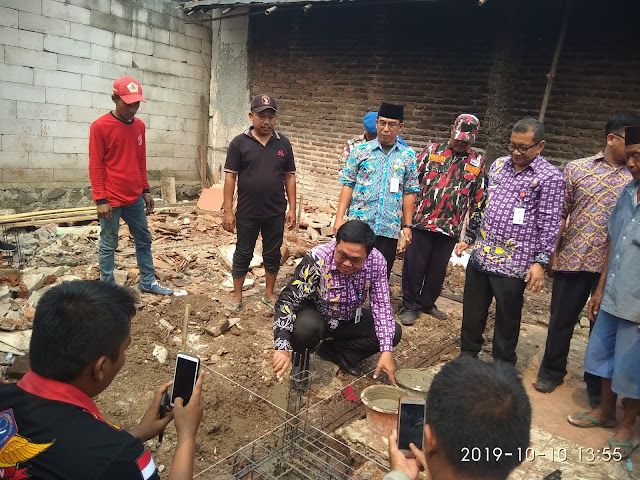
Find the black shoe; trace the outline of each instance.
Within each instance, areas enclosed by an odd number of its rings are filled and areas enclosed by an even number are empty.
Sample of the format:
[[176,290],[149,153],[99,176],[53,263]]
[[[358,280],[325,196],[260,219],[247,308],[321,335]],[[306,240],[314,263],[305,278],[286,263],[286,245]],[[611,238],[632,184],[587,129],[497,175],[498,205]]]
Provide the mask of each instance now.
[[17,248],[17,246],[13,244],[7,243],[1,240],[0,241],[0,250],[6,252],[14,252]]
[[554,391],[557,387],[563,383],[563,379],[557,380],[551,380],[545,379],[538,377],[533,387],[538,391],[544,393],[550,393]]
[[322,342],[316,350],[316,354],[325,360],[332,362],[339,367],[339,369],[348,374],[357,377],[362,376],[362,370],[358,367],[352,364],[340,353],[333,350],[327,342]]
[[417,312],[416,312],[409,310],[404,311],[399,317],[399,320],[401,324],[406,326],[410,326],[414,324],[418,316]]
[[426,313],[430,315],[439,320],[444,320],[448,319],[448,314],[440,310],[434,305],[433,307],[424,310],[425,312]]

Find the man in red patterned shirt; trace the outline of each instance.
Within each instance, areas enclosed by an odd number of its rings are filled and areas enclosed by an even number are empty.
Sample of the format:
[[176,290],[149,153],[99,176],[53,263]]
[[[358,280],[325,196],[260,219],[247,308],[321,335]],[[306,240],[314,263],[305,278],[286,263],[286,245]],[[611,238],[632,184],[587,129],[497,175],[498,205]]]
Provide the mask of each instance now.
[[421,192],[416,196],[412,223],[413,238],[405,253],[402,278],[404,313],[399,317],[403,325],[413,325],[420,310],[440,320],[447,319],[447,314],[436,307],[435,302],[441,291],[451,253],[460,236],[462,224],[468,211],[478,205],[484,191],[484,163],[482,155],[472,150],[471,146],[475,141],[479,126],[479,118],[470,114],[463,114],[458,116],[451,128],[451,138],[446,142],[429,144],[417,158],[418,174]]

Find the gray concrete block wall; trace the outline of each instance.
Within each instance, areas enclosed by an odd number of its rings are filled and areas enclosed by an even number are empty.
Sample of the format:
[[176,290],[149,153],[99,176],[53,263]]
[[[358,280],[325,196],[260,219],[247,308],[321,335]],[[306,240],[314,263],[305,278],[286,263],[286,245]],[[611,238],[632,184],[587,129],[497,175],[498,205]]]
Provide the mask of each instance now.
[[179,182],[199,182],[197,163],[202,124],[200,102],[201,95],[208,103],[211,72],[212,33],[209,24],[188,23],[200,20],[197,14],[188,17],[169,0],[0,0],[0,189],[57,186],[88,186],[88,136],[91,122],[112,109],[111,90],[114,78],[130,75],[141,82],[147,103],[141,105],[138,116],[147,126],[147,152],[149,177],[156,184],[164,173],[174,175]]
[[[212,22],[212,28],[213,38],[211,60],[211,82],[209,116],[209,138],[208,161],[215,173],[225,163],[227,149],[230,142],[235,136],[241,133],[250,125],[248,117],[250,99],[249,82],[249,65],[247,43],[249,32],[249,16],[242,16]],[[240,14],[249,10],[237,7],[233,14]],[[214,17],[220,17],[220,9],[214,12]],[[197,119],[192,116],[184,118]]]

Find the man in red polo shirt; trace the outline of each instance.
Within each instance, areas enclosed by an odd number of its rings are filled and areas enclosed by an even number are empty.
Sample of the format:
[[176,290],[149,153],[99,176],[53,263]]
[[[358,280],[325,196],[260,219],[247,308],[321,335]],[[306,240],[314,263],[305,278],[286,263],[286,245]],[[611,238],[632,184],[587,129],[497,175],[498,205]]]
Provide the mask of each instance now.
[[31,370],[16,384],[0,384],[0,478],[16,480],[29,478],[55,480],[115,479],[124,480],[160,480],[154,462],[143,443],[157,436],[171,420],[175,420],[177,444],[168,479],[192,478],[196,445],[195,437],[203,414],[202,390],[203,378],[201,373],[187,405],[177,397],[174,410],[160,420],[158,411],[162,394],[172,383],[166,383],[156,390],[155,396],[139,424],[128,432],[105,420],[92,400],[109,386],[125,362],[125,351],[131,342],[130,323],[136,312],[136,298],[129,289],[105,282],[74,281],[62,283],[46,292],[38,304],[34,319],[29,355]]
[[101,230],[98,255],[101,281],[114,282],[114,271],[115,267],[114,254],[118,244],[118,234],[120,217],[126,222],[134,239],[137,262],[141,278],[139,288],[143,292],[170,296],[174,291],[161,286],[156,279],[151,251],[152,238],[148,228],[146,215],[153,213],[154,203],[147,178],[145,128],[144,122],[134,116],[143,100],[141,84],[130,77],[121,77],[114,82],[112,98],[116,108],[93,122],[90,129],[89,148],[89,170],[93,199],[96,204]]

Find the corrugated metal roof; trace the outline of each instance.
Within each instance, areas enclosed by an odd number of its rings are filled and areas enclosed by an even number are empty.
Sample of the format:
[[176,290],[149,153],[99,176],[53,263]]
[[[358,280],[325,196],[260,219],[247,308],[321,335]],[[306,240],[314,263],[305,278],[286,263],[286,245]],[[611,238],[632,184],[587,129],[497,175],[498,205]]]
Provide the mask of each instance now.
[[350,3],[363,0],[202,0],[198,1],[179,2],[186,12],[195,11],[206,11],[215,8],[237,7],[244,6],[261,6],[259,5],[269,6],[285,4],[292,5],[298,4],[325,3]]

